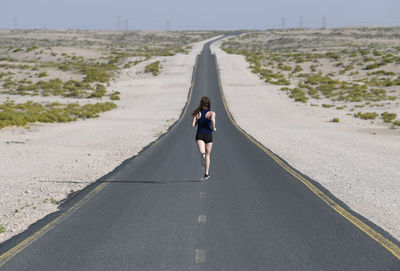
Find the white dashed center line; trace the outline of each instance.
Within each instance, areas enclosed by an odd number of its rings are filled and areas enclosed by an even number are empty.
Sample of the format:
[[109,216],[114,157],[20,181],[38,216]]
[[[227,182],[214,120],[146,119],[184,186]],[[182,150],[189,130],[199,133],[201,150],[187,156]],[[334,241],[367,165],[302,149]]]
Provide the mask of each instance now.
[[207,194],[206,192],[200,192],[200,199],[202,199],[206,198]]
[[200,250],[196,249],[195,254],[195,263],[197,264],[204,263],[206,260],[206,252],[204,250]]
[[199,215],[198,218],[198,223],[206,223],[207,219],[206,215]]

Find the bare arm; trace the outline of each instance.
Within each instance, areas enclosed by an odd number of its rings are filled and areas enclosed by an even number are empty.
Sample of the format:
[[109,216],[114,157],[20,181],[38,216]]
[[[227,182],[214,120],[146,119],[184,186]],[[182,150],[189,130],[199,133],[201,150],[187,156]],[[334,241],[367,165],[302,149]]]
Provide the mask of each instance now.
[[216,113],[213,111],[212,110],[211,117],[212,127],[213,131],[216,131],[216,120],[215,116],[216,118]]
[[195,127],[197,120],[196,115],[194,118],[193,116],[192,123],[192,127]]

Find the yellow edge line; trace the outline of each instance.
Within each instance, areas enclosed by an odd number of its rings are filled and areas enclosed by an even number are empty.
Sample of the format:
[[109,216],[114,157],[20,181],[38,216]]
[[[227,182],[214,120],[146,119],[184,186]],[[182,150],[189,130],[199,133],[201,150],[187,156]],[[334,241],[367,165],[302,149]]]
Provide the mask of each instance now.
[[112,181],[122,174],[125,168],[119,174],[115,175],[106,181],[102,183],[90,192],[82,199],[62,214],[44,226],[32,235],[21,242],[0,256],[0,267],[2,266],[12,258],[24,249],[30,245],[42,236],[53,228],[59,223],[72,214],[98,193]]
[[398,259],[400,259],[400,248],[395,244],[377,232],[369,226],[356,217],[354,216],[320,190],[309,181],[300,175],[288,166],[279,158],[264,146],[258,142],[240,127],[235,121],[231,115],[229,110],[225,99],[221,82],[217,60],[215,53],[214,55],[217,72],[218,81],[221,94],[224,106],[229,118],[235,127],[243,134],[253,143],[261,149],[277,163],[288,172],[293,176],[300,181],[321,199],[328,205],[338,213],[357,227],[369,236],[376,241],[390,252]]
[[[7,251],[0,256],[0,267],[1,267],[20,252],[26,248],[37,240],[61,222],[72,214],[103,189],[111,182],[117,178],[125,171],[128,166],[127,163],[119,173],[112,176],[108,179],[99,185],[91,191],[82,199],[76,203],[63,213],[59,216],[47,224],[30,236],[16,245],[12,248]],[[189,91],[188,100],[180,119],[174,124],[176,125],[180,123],[187,111],[188,106],[192,95],[192,91],[194,83],[194,79],[197,67],[198,60],[198,56],[196,56],[192,79],[191,84]],[[149,147],[154,147],[161,140],[158,140]],[[136,156],[134,159],[138,158]]]

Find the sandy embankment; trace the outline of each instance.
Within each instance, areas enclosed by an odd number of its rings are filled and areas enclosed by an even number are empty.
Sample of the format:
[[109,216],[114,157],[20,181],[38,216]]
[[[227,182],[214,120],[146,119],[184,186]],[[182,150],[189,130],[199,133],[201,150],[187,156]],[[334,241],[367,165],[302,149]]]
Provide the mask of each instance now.
[[[371,126],[370,122],[356,119],[342,111],[312,107],[294,102],[283,92],[279,90],[280,86],[271,86],[260,79],[248,69],[249,65],[243,56],[227,54],[219,48],[221,41],[213,44],[211,49],[216,53],[226,100],[234,118],[241,127],[267,147],[287,161],[296,168],[320,183],[327,189],[344,202],[351,208],[369,219],[386,230],[396,238],[400,240],[400,161],[399,157],[400,149],[400,129],[390,131],[387,127]],[[340,123],[331,123],[332,116],[340,118]]]
[[[157,57],[122,71],[108,89],[121,92],[121,100],[116,102],[119,108],[102,114],[99,119],[90,119],[64,124],[31,124],[31,129],[17,128],[5,128],[0,131],[0,189],[0,224],[5,226],[6,231],[0,235],[1,242],[22,231],[34,222],[57,209],[55,202],[64,199],[69,192],[79,190],[111,171],[126,159],[136,154],[144,147],[166,131],[178,118],[186,102],[195,60],[206,41],[194,44],[190,54],[180,54],[170,57]],[[149,73],[144,73],[144,66],[159,59],[163,68],[161,74],[155,77]]]

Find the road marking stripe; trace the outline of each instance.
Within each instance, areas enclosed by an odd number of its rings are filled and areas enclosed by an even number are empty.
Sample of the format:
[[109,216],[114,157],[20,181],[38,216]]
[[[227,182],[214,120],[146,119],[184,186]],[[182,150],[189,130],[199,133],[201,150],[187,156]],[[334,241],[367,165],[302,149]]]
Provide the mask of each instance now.
[[395,244],[386,238],[356,217],[342,207],[310,182],[287,165],[279,158],[269,150],[241,128],[235,121],[232,116],[228,108],[223,92],[219,71],[216,55],[214,53],[214,57],[216,66],[218,82],[222,99],[224,106],[226,112],[233,125],[253,143],[261,149],[277,163],[288,172],[293,176],[300,181],[321,199],[328,205],[338,213],[353,224],[358,228],[369,236],[394,255],[398,259],[400,259],[400,248]]
[[206,223],[207,219],[206,215],[199,215],[198,218],[198,223]]
[[95,195],[99,192],[105,187],[114,179],[120,175],[120,174],[114,176],[108,181],[102,183],[90,192],[82,199],[59,216],[40,229],[32,235],[21,242],[0,256],[0,267],[2,266],[13,257],[30,245],[42,236],[53,228],[59,223],[72,214]]
[[[112,175],[108,179],[104,181],[91,191],[82,199],[76,203],[58,217],[51,221],[33,234],[22,241],[1,255],[0,256],[0,268],[20,252],[26,248],[37,240],[65,219],[72,214],[103,189],[110,183],[121,175],[131,163],[125,165],[123,169],[117,174]],[[194,79],[197,68],[198,60],[198,54],[195,60],[194,68],[193,68],[191,85],[189,89],[188,99],[184,109],[178,120],[173,124],[172,123],[171,127],[175,127],[180,123],[187,112],[191,97],[194,84]],[[149,149],[153,148],[156,145],[163,139],[161,137],[166,133],[164,133],[149,146]],[[136,156],[131,162],[138,158],[140,156]]]
[[202,199],[206,198],[207,194],[207,192],[200,192],[200,198]]
[[195,263],[197,264],[204,263],[206,260],[206,254],[205,250],[201,250],[197,249],[195,251]]

